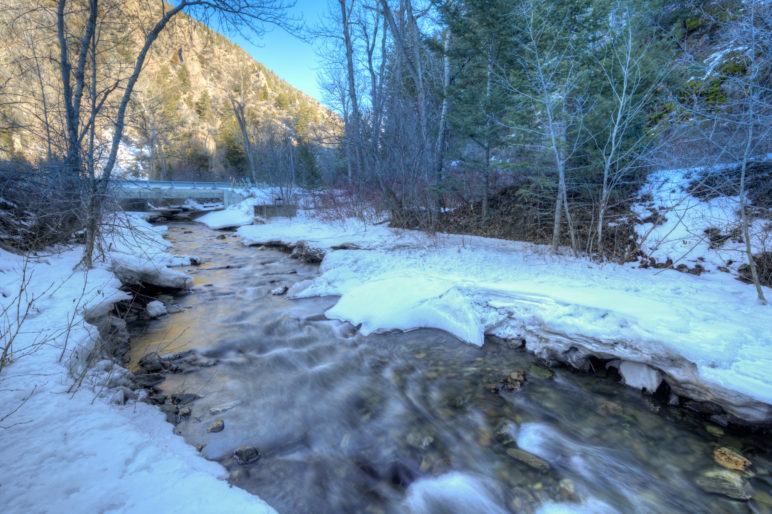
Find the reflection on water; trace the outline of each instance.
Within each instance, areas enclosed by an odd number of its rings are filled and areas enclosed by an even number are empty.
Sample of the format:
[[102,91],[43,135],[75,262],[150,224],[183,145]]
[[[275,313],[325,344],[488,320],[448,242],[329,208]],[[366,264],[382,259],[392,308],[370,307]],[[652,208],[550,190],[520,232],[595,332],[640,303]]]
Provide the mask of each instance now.
[[[550,373],[524,351],[491,339],[480,349],[433,329],[362,337],[353,327],[321,316],[336,301],[330,298],[295,300],[270,294],[273,289],[314,277],[318,270],[275,251],[241,247],[230,234],[224,241],[202,226],[176,225],[169,229],[175,252],[199,255],[204,265],[188,270],[196,277],[192,293],[175,298],[178,312],[134,328],[132,362],[148,352],[171,353],[193,348],[218,364],[185,374],[169,375],[161,387],[165,393],[186,392],[202,396],[177,428],[192,445],[203,445],[204,456],[222,462],[231,472],[231,482],[259,495],[281,512],[531,512],[543,505],[584,502],[587,511],[658,512],[749,512],[749,504],[702,492],[694,483],[695,476],[716,466],[711,457],[716,446],[733,446],[754,461],[758,475],[750,479],[756,489],[769,487],[770,451],[761,438],[734,439],[701,422],[617,384],[613,379],[578,374],[563,368]],[[258,447],[264,455],[256,464],[241,466],[232,459],[233,450],[244,445]],[[523,370],[526,376],[519,389],[497,393],[495,387]],[[219,418],[225,423],[223,432],[206,431]],[[756,502],[753,506],[764,513],[764,504]]]

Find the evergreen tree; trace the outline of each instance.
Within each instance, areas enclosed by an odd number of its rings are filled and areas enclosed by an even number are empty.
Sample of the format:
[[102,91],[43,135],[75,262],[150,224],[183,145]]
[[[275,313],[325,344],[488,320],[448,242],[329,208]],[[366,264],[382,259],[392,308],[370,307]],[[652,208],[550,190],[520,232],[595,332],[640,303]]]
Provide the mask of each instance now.
[[451,34],[448,52],[451,59],[454,75],[447,92],[451,105],[448,118],[451,129],[461,141],[467,140],[475,143],[480,149],[480,157],[472,161],[482,168],[482,217],[484,221],[488,214],[488,198],[490,194],[490,171],[492,152],[505,140],[507,129],[500,122],[507,114],[506,92],[498,78],[509,66],[507,55],[512,45],[511,19],[512,15],[512,0],[465,0],[447,2],[443,5],[442,12]]

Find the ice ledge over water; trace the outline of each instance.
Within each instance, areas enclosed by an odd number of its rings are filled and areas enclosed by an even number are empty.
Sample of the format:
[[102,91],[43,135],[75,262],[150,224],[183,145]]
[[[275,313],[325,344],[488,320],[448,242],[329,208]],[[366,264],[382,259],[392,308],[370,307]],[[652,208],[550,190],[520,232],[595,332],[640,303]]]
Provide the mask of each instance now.
[[[551,255],[546,248],[531,244],[454,235],[428,235],[378,226],[370,232],[303,219],[242,228],[239,233],[247,244],[279,240],[291,246],[300,240],[327,253],[321,265],[321,277],[295,286],[288,292],[295,297],[338,295],[342,298],[327,316],[360,325],[363,333],[431,327],[445,330],[470,343],[481,345],[485,334],[526,341],[527,348],[540,356],[585,368],[590,356],[620,361],[621,373],[629,386],[655,390],[661,377],[678,396],[716,403],[732,415],[747,422],[772,424],[772,334],[757,327],[772,326],[772,310],[758,305],[750,288],[725,274],[705,274],[700,277],[669,271],[646,270],[612,264],[600,266],[583,259]],[[343,243],[363,250],[332,250]]]

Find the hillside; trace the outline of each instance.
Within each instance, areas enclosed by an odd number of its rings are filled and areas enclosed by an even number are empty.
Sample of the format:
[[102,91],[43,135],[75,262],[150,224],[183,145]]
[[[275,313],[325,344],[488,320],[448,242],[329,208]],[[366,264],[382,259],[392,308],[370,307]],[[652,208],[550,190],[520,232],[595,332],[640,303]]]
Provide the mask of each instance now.
[[[240,105],[257,160],[276,159],[276,147],[292,147],[298,155],[300,177],[318,175],[317,163],[328,136],[340,125],[337,117],[310,97],[286,83],[227,38],[181,12],[172,20],[152,47],[132,99],[121,162],[124,173],[169,179],[226,179],[251,175],[242,132],[233,110]],[[0,22],[13,37],[3,39],[9,43],[0,57],[0,75],[4,100],[0,106],[0,153],[4,159],[13,157],[35,162],[45,159],[49,141],[54,157],[60,144],[61,115],[57,106],[61,88],[55,57],[58,53],[53,5],[29,13],[22,2],[14,0],[9,10],[0,15]],[[160,16],[160,6],[136,0],[131,0],[112,7],[105,16],[103,47],[100,53],[99,85],[104,88],[128,76],[133,58],[138,52],[150,21]],[[118,101],[120,86],[105,105]],[[109,136],[109,127],[102,127],[103,137]],[[46,133],[45,124],[54,129]]]

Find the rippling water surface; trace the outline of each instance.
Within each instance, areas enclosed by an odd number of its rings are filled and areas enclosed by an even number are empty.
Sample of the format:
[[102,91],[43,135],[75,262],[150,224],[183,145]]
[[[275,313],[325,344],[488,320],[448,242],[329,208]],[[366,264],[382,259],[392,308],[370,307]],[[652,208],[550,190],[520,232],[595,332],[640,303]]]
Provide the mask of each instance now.
[[[525,351],[491,339],[480,349],[433,329],[362,337],[352,326],[323,318],[324,311],[335,303],[335,298],[291,300],[270,291],[318,276],[317,267],[297,262],[279,251],[242,247],[233,234],[217,240],[216,233],[200,225],[172,224],[169,234],[175,252],[201,256],[203,265],[186,270],[196,278],[192,292],[174,298],[177,313],[134,326],[132,360],[152,351],[166,354],[194,349],[215,365],[184,374],[168,375],[161,387],[165,393],[186,392],[202,396],[191,404],[192,413],[176,429],[208,458],[220,461],[231,471],[231,482],[262,497],[281,512],[530,512],[554,503],[581,503],[587,512],[771,512],[763,492],[772,489],[770,444],[759,436],[734,437],[695,418],[618,384],[614,378],[576,373],[565,368],[549,370]],[[750,483],[759,494],[750,504],[706,493],[695,485],[695,477],[717,467],[711,455],[719,445],[740,450],[755,463]],[[244,445],[258,447],[264,455],[256,464],[241,466],[232,459],[233,450]],[[206,430],[217,420],[224,420],[225,430],[212,434]],[[504,381],[514,390],[497,392]]]

